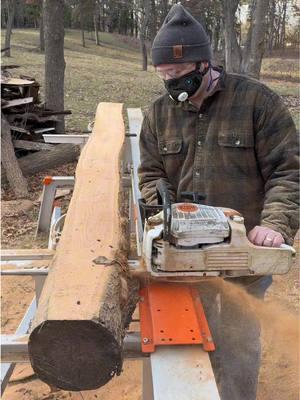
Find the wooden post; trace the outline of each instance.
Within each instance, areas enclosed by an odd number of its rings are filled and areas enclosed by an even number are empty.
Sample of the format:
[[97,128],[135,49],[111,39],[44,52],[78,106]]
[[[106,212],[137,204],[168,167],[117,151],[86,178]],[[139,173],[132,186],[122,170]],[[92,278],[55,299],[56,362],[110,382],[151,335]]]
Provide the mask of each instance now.
[[33,369],[40,379],[59,388],[75,391],[94,389],[105,384],[116,374],[121,373],[122,363],[122,345],[125,327],[129,323],[137,298],[135,282],[127,278],[126,255],[124,251],[121,222],[122,218],[119,211],[119,155],[124,141],[124,128],[121,104],[100,103],[98,107],[93,131],[81,154],[76,171],[76,180],[62,235],[41,296],[29,340],[29,355]]

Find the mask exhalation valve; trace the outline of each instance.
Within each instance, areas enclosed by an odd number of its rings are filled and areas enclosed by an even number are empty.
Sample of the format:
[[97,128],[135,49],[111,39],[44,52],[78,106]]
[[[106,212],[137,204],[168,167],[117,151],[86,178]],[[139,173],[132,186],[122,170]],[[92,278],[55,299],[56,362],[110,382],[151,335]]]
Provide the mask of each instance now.
[[179,94],[178,97],[178,101],[183,102],[187,100],[189,96],[187,92],[183,92]]

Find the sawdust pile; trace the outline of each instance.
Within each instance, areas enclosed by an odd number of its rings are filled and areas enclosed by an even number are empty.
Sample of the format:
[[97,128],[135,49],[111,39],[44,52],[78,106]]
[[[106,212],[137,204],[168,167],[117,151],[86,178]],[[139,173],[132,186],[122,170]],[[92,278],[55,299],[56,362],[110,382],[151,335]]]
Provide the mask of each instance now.
[[264,353],[263,357],[268,359],[268,368],[264,375],[265,382],[268,387],[268,394],[261,393],[259,398],[266,400],[299,400],[300,386],[299,350],[300,328],[298,315],[287,310],[277,303],[273,301],[264,301],[256,298],[250,295],[241,287],[237,285],[217,278],[213,284],[218,286],[220,290],[226,292],[229,301],[239,305],[249,312],[253,313],[260,322],[262,330],[262,345]]

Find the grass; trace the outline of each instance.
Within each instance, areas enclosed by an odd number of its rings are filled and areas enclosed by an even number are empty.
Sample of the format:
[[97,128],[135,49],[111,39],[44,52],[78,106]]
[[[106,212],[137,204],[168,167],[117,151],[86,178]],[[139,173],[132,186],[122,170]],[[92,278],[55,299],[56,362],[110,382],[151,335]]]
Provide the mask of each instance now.
[[[100,33],[101,46],[96,46],[91,34],[86,34],[86,47],[82,48],[80,32],[75,30],[67,30],[65,34],[65,59],[66,63],[65,80],[65,109],[72,109],[72,116],[66,118],[66,129],[78,132],[86,130],[89,122],[93,120],[97,104],[102,101],[121,102],[127,107],[142,107],[143,109],[164,91],[163,85],[154,73],[154,69],[150,66],[148,71],[141,71],[141,57],[138,41],[127,37],[105,33]],[[44,71],[44,55],[38,51],[39,39],[39,31],[34,29],[20,30],[13,30],[11,58],[3,58],[2,63],[15,63],[21,65],[20,69],[14,71],[15,75],[23,74],[33,76],[42,84],[41,93],[43,99]],[[281,95],[298,96],[298,86],[295,82],[298,78],[298,59],[284,59],[277,58],[266,58],[263,63],[262,72],[263,81]],[[297,113],[293,112],[296,121]]]

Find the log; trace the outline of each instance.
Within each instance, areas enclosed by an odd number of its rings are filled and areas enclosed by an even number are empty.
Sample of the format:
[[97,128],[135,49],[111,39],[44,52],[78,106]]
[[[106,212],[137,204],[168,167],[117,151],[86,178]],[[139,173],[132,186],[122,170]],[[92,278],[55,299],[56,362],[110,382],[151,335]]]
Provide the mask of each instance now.
[[119,156],[124,138],[124,128],[121,104],[100,103],[97,109],[95,125],[89,140],[82,151],[76,171],[76,180],[73,194],[68,210],[61,238],[54,258],[50,263],[48,276],[40,298],[36,316],[29,339],[29,355],[32,366],[38,377],[47,383],[62,389],[75,391],[95,389],[105,384],[116,374],[120,374],[122,366],[122,346],[125,329],[129,322],[137,300],[136,282],[128,278],[123,232],[122,219],[119,210]]
[[30,141],[22,140],[13,140],[14,147],[17,148],[22,149],[35,151],[46,150],[52,150],[54,147],[54,145],[49,144],[41,142]]
[[[43,172],[56,167],[75,161],[80,153],[80,147],[70,144],[61,144],[54,146],[53,150],[47,151],[37,152],[23,157],[19,159],[19,165],[21,169],[24,176],[28,176],[33,175],[37,173]],[[4,171],[2,169],[1,174],[1,179],[2,183],[7,183],[7,179]]]

